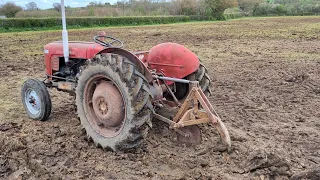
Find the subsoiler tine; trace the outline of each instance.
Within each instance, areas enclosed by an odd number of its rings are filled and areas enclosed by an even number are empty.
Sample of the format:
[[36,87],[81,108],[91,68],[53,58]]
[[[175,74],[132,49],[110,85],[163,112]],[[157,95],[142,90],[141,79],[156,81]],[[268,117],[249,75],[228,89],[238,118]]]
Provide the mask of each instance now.
[[175,116],[173,120],[175,121],[173,122],[178,122],[182,117],[185,112],[189,109],[190,105],[190,99],[192,95],[193,95],[195,91],[194,92],[193,88],[187,97],[185,101],[181,106],[179,110]]
[[198,91],[202,98],[208,106],[211,112],[215,112],[211,104],[205,95],[202,90],[198,89]]
[[224,143],[228,145],[228,148],[232,147],[231,146],[231,141],[228,130],[227,129],[221,119],[217,116],[217,113],[215,113],[216,115],[213,115],[213,112],[215,112],[215,111],[209,101],[201,90],[198,88],[195,94],[198,98],[200,102],[200,103],[206,111],[210,120],[217,129]]
[[[208,115],[209,118],[213,124],[216,124],[217,122],[217,117],[213,115],[211,110],[210,107],[211,106],[206,97],[202,98],[204,97],[202,97],[200,92],[203,92],[197,88],[195,95],[196,95],[200,103]],[[205,101],[206,100],[208,101]]]

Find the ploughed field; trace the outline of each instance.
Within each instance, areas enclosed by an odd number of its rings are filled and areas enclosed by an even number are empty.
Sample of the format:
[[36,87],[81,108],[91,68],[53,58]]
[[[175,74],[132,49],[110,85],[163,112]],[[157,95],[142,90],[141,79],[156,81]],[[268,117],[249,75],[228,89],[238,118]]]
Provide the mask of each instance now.
[[193,147],[186,147],[177,144],[175,134],[164,124],[154,120],[153,126],[143,144],[135,151],[124,153],[116,153],[96,148],[92,142],[88,142],[77,119],[73,105],[73,98],[66,94],[55,90],[50,90],[53,103],[53,111],[49,121],[45,122],[31,121],[27,116],[21,103],[20,90],[22,83],[28,78],[34,77],[42,79],[44,74],[43,46],[49,42],[62,39],[60,31],[9,33],[0,34],[0,179],[12,178],[35,179],[182,179],[288,179],[296,173],[319,167],[320,159],[320,17],[280,17],[270,18],[242,19],[223,22],[208,22],[153,26],[73,30],[69,31],[69,40],[90,41],[98,30],[105,30],[108,34],[125,41],[125,48],[131,51],[146,50],[159,43],[171,41],[185,45],[198,55],[208,69],[213,81],[213,94],[209,99],[230,131],[233,148],[228,153],[221,144],[216,130],[208,125],[202,126],[203,144]]

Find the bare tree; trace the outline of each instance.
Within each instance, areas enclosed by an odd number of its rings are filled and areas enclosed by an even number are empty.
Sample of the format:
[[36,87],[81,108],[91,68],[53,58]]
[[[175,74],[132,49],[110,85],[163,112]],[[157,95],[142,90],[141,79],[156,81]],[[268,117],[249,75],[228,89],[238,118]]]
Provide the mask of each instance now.
[[127,0],[120,0],[116,2],[118,3],[117,4],[118,8],[122,9],[122,15],[124,15],[125,9],[125,4],[128,3]]
[[26,10],[32,11],[37,10],[39,10],[39,8],[38,8],[36,3],[35,2],[31,2],[25,5],[26,6]]
[[59,3],[53,3],[53,8],[59,12],[61,11],[61,4]]
[[[86,6],[89,7],[103,7],[104,6],[103,2],[102,4],[100,0],[100,2],[93,1],[91,2]],[[109,2],[109,4],[110,4],[110,3]]]
[[0,14],[2,14],[9,18],[13,17],[15,16],[17,12],[22,11],[22,7],[19,6],[14,3],[10,2],[8,2],[0,6]]

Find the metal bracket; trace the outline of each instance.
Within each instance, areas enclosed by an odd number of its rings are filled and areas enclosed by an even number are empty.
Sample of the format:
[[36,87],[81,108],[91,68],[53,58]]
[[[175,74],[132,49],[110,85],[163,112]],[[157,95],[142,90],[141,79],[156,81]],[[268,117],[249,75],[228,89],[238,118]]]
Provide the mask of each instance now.
[[191,91],[173,119],[171,120],[158,114],[153,115],[155,118],[164,122],[168,123],[172,129],[178,129],[182,127],[206,123],[210,122],[218,131],[224,143],[230,148],[231,146],[231,140],[227,129],[224,124],[216,113],[209,101],[204,94],[199,86],[199,83],[196,81],[190,81],[190,86],[191,84],[192,89]]

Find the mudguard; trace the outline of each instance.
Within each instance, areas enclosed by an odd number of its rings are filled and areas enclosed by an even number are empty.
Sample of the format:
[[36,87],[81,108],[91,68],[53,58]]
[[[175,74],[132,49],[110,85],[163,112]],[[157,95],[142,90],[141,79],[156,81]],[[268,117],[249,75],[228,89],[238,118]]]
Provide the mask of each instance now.
[[[164,76],[176,78],[183,78],[191,74],[197,70],[200,66],[200,62],[198,58],[195,54],[185,47],[181,45],[174,43],[165,43],[159,44],[151,48],[148,55],[147,64],[151,70],[155,69],[157,73],[163,73]],[[168,81],[169,85],[173,83]]]
[[105,53],[109,53],[118,54],[125,57],[130,60],[134,65],[135,63],[136,68],[138,68],[139,72],[144,76],[149,83],[152,82],[153,78],[152,75],[146,66],[142,61],[140,61],[138,57],[130,52],[123,49],[117,48],[107,48],[97,53],[92,56],[93,57],[98,54]]

